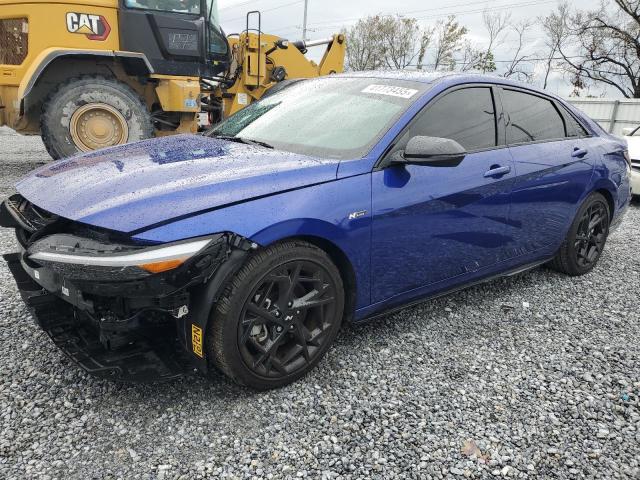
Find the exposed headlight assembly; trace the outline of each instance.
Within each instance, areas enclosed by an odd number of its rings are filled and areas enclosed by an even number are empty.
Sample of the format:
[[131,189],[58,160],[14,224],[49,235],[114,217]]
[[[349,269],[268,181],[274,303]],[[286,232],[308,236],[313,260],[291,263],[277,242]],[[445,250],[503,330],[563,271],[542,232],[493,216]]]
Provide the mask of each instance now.
[[126,270],[139,276],[170,271],[179,267],[217,240],[220,236],[196,239],[176,243],[153,246],[141,246],[105,243],[91,239],[62,234],[46,237],[34,243],[27,252],[27,258],[33,262],[51,267],[55,270],[66,272],[72,271],[77,273],[83,270],[87,272],[121,272]]

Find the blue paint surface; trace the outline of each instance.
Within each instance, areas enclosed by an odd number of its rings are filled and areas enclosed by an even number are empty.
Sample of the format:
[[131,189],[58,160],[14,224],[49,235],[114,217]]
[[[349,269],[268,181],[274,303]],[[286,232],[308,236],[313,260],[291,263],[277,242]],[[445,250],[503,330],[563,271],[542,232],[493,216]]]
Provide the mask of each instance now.
[[[365,73],[350,76],[408,80],[430,84],[365,157],[341,161],[317,158],[197,136],[166,137],[87,154],[47,165],[25,177],[17,186],[20,193],[39,207],[73,220],[132,234],[136,239],[164,243],[226,231],[238,233],[264,246],[292,237],[303,237],[335,246],[348,259],[355,274],[357,292],[356,319],[417,299],[434,295],[513,269],[551,258],[559,248],[582,201],[594,190],[602,191],[614,205],[614,224],[620,221],[630,199],[627,167],[623,156],[624,142],[604,132],[598,125],[559,99],[589,129],[589,137],[501,148],[469,154],[459,166],[442,168],[411,165],[375,169],[376,164],[408,123],[434,97],[452,87],[477,83],[521,86],[515,82],[486,76],[407,73]],[[482,175],[495,165],[512,167],[509,173],[497,178]],[[578,147],[589,152],[579,159],[570,154]],[[358,211],[357,219],[348,217]]]

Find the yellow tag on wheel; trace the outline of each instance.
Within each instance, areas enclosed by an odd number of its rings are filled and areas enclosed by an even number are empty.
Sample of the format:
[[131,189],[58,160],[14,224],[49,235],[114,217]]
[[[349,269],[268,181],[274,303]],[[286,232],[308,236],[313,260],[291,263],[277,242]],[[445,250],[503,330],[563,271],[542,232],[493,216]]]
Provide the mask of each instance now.
[[198,356],[202,358],[203,356],[203,332],[201,328],[196,325],[192,324],[192,349],[194,353]]

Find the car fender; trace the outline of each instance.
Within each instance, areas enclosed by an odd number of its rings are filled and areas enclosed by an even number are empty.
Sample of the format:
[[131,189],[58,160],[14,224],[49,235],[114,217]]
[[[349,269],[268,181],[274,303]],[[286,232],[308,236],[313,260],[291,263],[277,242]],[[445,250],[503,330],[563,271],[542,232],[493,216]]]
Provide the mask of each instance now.
[[628,180],[622,181],[620,185],[616,185],[609,177],[599,176],[594,176],[592,187],[589,189],[589,193],[596,191],[607,191],[611,197],[607,199],[612,202],[613,206],[612,219],[612,223],[616,220],[619,214],[624,210],[628,203],[630,196],[626,191],[628,186],[625,191],[624,185],[628,185]]
[[[227,259],[207,282],[195,288],[192,294],[192,302],[190,306],[191,311],[187,321],[182,322],[178,328],[179,338],[186,351],[190,353],[190,357],[195,366],[203,373],[208,372],[207,349],[203,348],[204,340],[212,311],[212,307],[217,302],[224,291],[224,287],[229,281],[240,269],[248,257],[248,251],[238,248],[230,253]],[[195,338],[199,338],[200,346],[196,347]],[[196,354],[198,350],[202,354]]]
[[288,239],[302,236],[317,237],[323,239],[337,245],[342,243],[346,240],[347,234],[344,230],[325,220],[314,218],[296,218],[276,223],[267,227],[251,236],[250,239],[262,246],[267,246]]
[[356,276],[355,282],[358,286],[356,304],[357,308],[368,305],[370,300],[370,265],[371,181],[369,173],[267,196],[201,213],[135,234],[135,239],[160,243],[172,242],[187,238],[203,236],[218,232],[231,232],[250,240],[262,247],[287,239],[306,237],[319,239],[337,248],[349,262]]
[[611,136],[611,140],[605,147],[599,161],[594,170],[590,192],[598,190],[602,191],[606,191],[610,194],[613,205],[613,216],[612,220],[616,221],[619,215],[624,212],[631,198],[630,191],[630,181],[628,169],[628,164],[623,152],[627,147],[625,143],[617,138]]

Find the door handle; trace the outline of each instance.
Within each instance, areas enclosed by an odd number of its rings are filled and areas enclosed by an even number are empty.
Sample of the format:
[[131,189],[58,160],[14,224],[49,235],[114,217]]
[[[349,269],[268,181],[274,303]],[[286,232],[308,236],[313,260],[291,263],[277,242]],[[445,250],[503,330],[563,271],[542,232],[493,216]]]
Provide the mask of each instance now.
[[503,166],[495,165],[497,166],[492,166],[492,168],[486,172],[485,171],[484,177],[486,178],[500,176],[507,174],[511,172],[511,167],[509,166]]
[[581,158],[585,156],[588,152],[588,150],[586,149],[575,147],[571,155],[574,158]]

